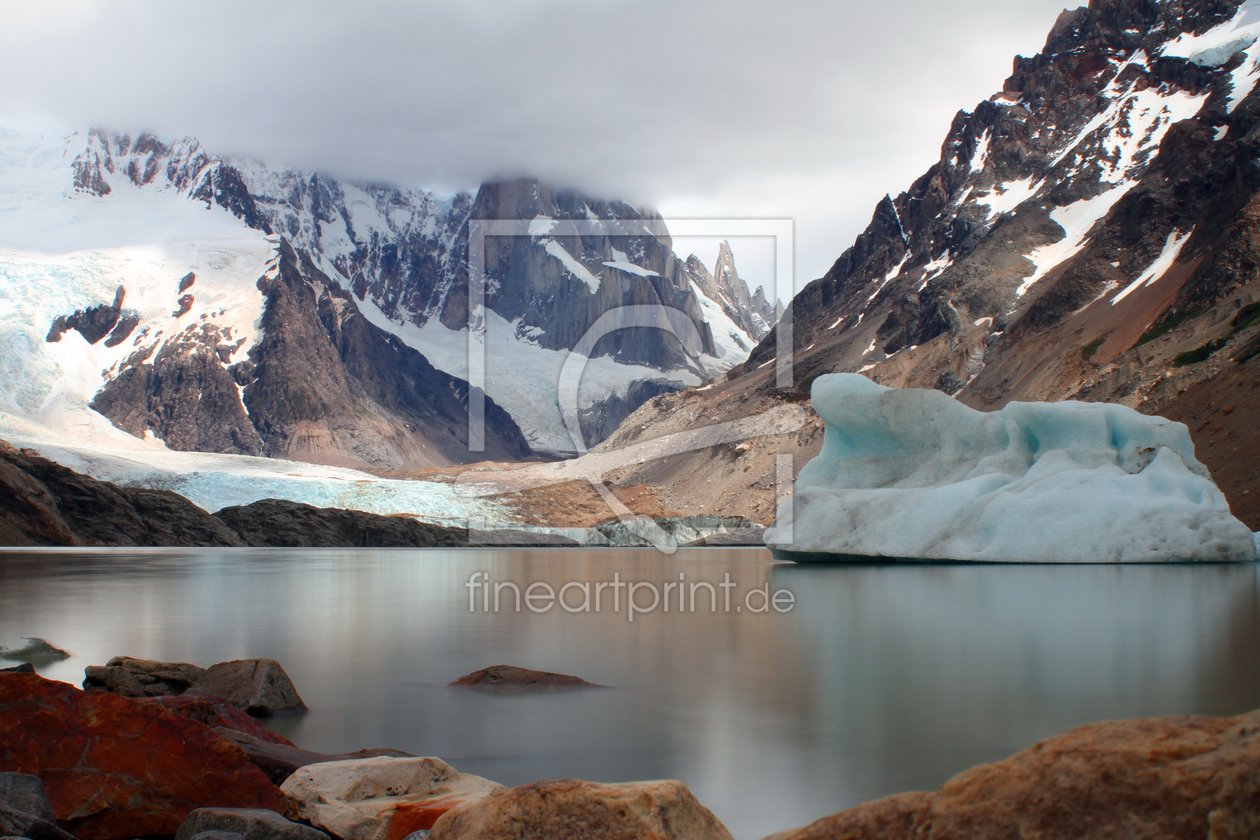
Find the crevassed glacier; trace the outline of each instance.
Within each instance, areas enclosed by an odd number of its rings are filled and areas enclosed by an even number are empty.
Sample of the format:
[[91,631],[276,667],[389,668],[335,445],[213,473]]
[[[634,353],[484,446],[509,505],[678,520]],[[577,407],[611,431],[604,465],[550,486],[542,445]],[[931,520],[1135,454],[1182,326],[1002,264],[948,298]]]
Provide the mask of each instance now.
[[1231,515],[1227,501],[1195,454],[1186,426],[1119,405],[1081,402],[1013,403],[995,412],[976,412],[938,391],[885,388],[855,373],[820,376],[812,386],[813,407],[825,424],[823,450],[800,471],[793,494],[780,504],[776,528],[767,532],[766,543],[785,559],[842,559],[834,555],[895,559],[1084,563],[1107,562],[1254,561],[1257,549],[1251,530]]

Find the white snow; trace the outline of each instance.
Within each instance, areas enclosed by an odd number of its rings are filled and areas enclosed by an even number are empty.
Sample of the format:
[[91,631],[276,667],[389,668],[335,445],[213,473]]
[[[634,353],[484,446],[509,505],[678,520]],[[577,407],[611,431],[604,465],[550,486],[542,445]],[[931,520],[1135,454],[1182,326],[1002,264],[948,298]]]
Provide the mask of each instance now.
[[191,452],[176,452],[133,438],[113,441],[73,442],[40,435],[27,436],[13,429],[6,436],[16,445],[35,448],[41,455],[97,479],[129,486],[169,490],[181,494],[210,513],[231,505],[241,505],[267,498],[287,499],[320,507],[355,509],[383,515],[408,514],[428,521],[465,526],[469,520],[511,524],[516,517],[492,499],[478,497],[464,486],[432,482],[389,480],[354,470],[266,458]]
[[1228,134],[1229,130],[1229,126],[1222,126],[1217,129],[1214,135],[1214,140],[1218,141],[1224,138]]
[[528,228],[529,235],[534,238],[539,238],[550,232],[556,226],[556,219],[539,214],[530,221]]
[[812,405],[826,425],[822,451],[801,470],[793,495],[780,504],[778,522],[792,521],[792,541],[781,540],[776,528],[765,539],[773,548],[874,558],[1053,563],[1219,561],[1254,561],[1257,550],[1253,533],[1230,514],[1228,503],[1195,456],[1187,427],[1119,405],[1092,403],[1011,403],[997,412],[977,412],[934,390],[887,389],[853,373],[819,376],[812,388]]
[[948,248],[945,253],[941,256],[932,260],[924,266],[924,272],[923,279],[917,291],[922,291],[930,281],[945,271],[952,263],[951,251]]
[[559,242],[553,239],[546,239],[545,248],[548,254],[558,259],[573,276],[587,284],[593,294],[599,290],[601,283],[600,278],[596,276],[587,268],[570,254]]
[[1246,49],[1260,39],[1260,23],[1254,21],[1256,11],[1260,6],[1254,2],[1243,3],[1232,19],[1215,27],[1200,35],[1185,32],[1164,47],[1161,53],[1162,57],[1180,57],[1200,66],[1217,67],[1226,63],[1237,53]]
[[1154,262],[1117,295],[1110,301],[1113,306],[1138,288],[1148,283],[1158,282],[1177,259],[1183,247],[1192,234],[1193,229],[1183,234],[1175,230],[1168,235],[1164,248]]
[[[185,331],[213,323],[235,348],[228,363],[242,360],[259,338],[264,298],[256,286],[260,277],[274,266],[277,239],[249,229],[223,209],[192,202],[172,190],[135,188],[124,176],[112,179],[112,192],[104,198],[74,193],[71,163],[79,139],[44,138],[0,131],[0,412],[54,431],[87,430],[107,421],[86,407],[112,370],[138,349],[153,347],[155,352]],[[90,346],[76,331],[67,331],[58,343],[44,341],[54,318],[85,308],[112,302],[119,285],[126,289],[123,308],[136,311],[141,320],[129,338],[111,349],[102,341]],[[195,274],[192,309],[178,318],[179,282],[190,271]]]
[[969,169],[972,173],[979,172],[983,169],[987,161],[987,156],[991,138],[991,131],[987,128],[981,135],[977,142],[976,148],[969,163]]
[[1059,241],[1040,246],[1032,251],[1027,258],[1036,266],[1033,274],[1022,282],[1016,293],[1017,297],[1024,295],[1029,288],[1060,264],[1083,250],[1087,243],[1089,234],[1096,223],[1105,217],[1117,201],[1134,186],[1136,182],[1128,182],[1101,194],[1055,209],[1050,216],[1064,230],[1065,236]]
[[[561,372],[570,352],[548,349],[517,336],[521,321],[508,322],[492,310],[485,310],[485,393],[513,417],[534,450],[552,453],[571,453],[578,450],[563,422],[560,403]],[[370,300],[360,304],[361,312],[370,322],[402,339],[407,345],[420,351],[436,368],[456,377],[468,379],[468,329],[450,330],[434,318],[421,327],[409,322],[402,324],[390,321]],[[674,381],[684,385],[701,385],[701,377],[688,369],[663,372],[644,366],[621,364],[606,356],[588,360],[579,384],[577,405],[581,411],[614,396],[624,396],[636,380]],[[727,368],[739,362],[730,361]]]
[[660,276],[658,272],[637,265],[624,259],[618,259],[620,260],[604,261],[602,265],[628,273],[644,277],[655,276]]
[[996,185],[985,197],[978,197],[976,203],[989,207],[988,216],[990,220],[1000,215],[1011,211],[1035,195],[1040,186],[1040,182],[1035,183],[1032,177],[1015,180]]
[[689,281],[692,289],[700,305],[704,319],[710,326],[718,358],[732,367],[745,361],[757,342],[728,316],[719,303],[706,296],[700,287],[693,281]]

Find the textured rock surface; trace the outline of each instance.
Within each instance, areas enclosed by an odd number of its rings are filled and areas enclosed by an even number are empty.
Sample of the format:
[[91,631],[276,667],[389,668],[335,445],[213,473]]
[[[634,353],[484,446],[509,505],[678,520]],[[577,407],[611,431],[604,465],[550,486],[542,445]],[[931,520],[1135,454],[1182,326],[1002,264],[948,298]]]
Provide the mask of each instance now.
[[83,692],[71,686],[28,674],[0,674],[0,730],[7,734],[0,742],[0,766],[41,777],[59,823],[82,840],[121,840],[146,835],[173,834],[192,809],[203,806],[250,807],[283,811],[283,796],[241,750],[198,723],[153,705],[103,692]]
[[530,452],[517,424],[491,400],[485,400],[485,453],[468,451],[468,383],[437,370],[420,354],[364,319],[353,297],[285,242],[280,246],[278,266],[257,281],[265,297],[261,342],[249,351],[249,360],[229,367],[226,362],[239,345],[229,332],[211,322],[190,324],[156,350],[139,351],[110,376],[91,406],[137,437],[151,431],[173,449],[263,455],[349,466],[426,467],[486,458],[519,459]]
[[191,812],[176,834],[176,840],[190,840],[206,832],[228,832],[237,834],[247,840],[328,840],[328,834],[308,826],[293,822],[270,810],[237,808],[200,808]]
[[306,712],[307,708],[292,681],[278,661],[266,658],[235,660],[216,664],[207,669],[187,690],[190,695],[210,695],[220,698],[253,716],[263,717]]
[[102,690],[132,698],[177,695],[183,694],[189,686],[204,674],[205,669],[189,663],[168,663],[123,656],[112,657],[105,666],[87,666],[82,687],[86,690]]
[[519,688],[536,687],[599,687],[576,676],[528,669],[507,665],[496,665],[470,673],[450,683],[451,686],[460,686],[486,688],[511,687]]
[[344,840],[400,840],[413,831],[429,829],[447,810],[503,790],[503,786],[480,777],[460,773],[438,758],[401,758],[379,757],[310,765],[293,774],[282,786],[288,802],[288,817],[306,821]]
[[1050,738],[1001,762],[979,766],[955,776],[936,793],[907,793],[876,800],[783,834],[783,840],[859,840],[863,838],[933,840],[1056,837],[1090,840],[1121,837],[1167,840],[1196,837],[1219,839],[1255,837],[1260,828],[1260,711],[1234,717],[1169,717],[1093,724]]
[[351,753],[332,755],[303,750],[276,736],[269,738],[256,737],[238,728],[226,728],[215,726],[214,732],[239,746],[256,766],[266,774],[275,784],[280,785],[298,769],[309,764],[386,756],[391,757],[411,757],[410,753],[394,749],[382,748],[359,750]]
[[544,837],[550,840],[730,840],[731,835],[715,816],[696,799],[681,781],[663,781],[617,784],[600,784],[571,780],[540,782],[506,790],[452,811],[436,823],[429,840],[533,840]]
[[214,515],[233,528],[249,545],[279,547],[423,547],[468,545],[467,530],[424,523],[405,516],[385,516],[357,511],[317,508],[304,504],[285,500],[267,499],[244,506],[232,506],[219,511]]
[[264,726],[248,714],[218,697],[206,694],[185,694],[180,696],[169,696],[141,698],[142,702],[149,702],[210,727],[218,732],[229,731],[235,732],[246,738],[284,748],[294,748],[289,740]]

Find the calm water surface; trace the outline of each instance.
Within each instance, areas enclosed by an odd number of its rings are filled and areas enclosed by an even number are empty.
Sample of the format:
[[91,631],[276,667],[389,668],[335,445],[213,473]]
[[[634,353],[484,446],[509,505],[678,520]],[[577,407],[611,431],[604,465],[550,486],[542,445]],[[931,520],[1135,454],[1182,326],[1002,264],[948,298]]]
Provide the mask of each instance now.
[[[934,788],[968,766],[997,759],[1070,727],[1103,719],[1169,714],[1234,714],[1260,707],[1260,580],[1255,566],[1033,566],[801,567],[776,564],[759,549],[685,549],[670,557],[648,550],[468,550],[408,551],[215,551],[0,554],[0,646],[19,647],[21,636],[41,636],[75,655],[40,672],[78,685],[85,667],[121,655],[203,664],[250,656],[281,660],[312,712],[275,725],[302,747],[331,753],[382,745],[445,758],[459,768],[511,785],[547,778],[577,777],[597,781],[681,778],[740,840],[752,840],[888,793]],[[605,589],[601,612],[516,612],[506,589],[498,611],[470,610],[467,584],[474,571],[517,586],[620,580],[644,583],[733,581],[730,611],[709,612],[707,590],[698,590],[697,612],[661,609],[635,616],[609,611]],[[508,696],[445,688],[445,683],[479,668],[502,663],[575,674],[614,689]],[[796,596],[790,613],[735,611],[751,589],[768,585]],[[581,591],[570,589],[566,603],[581,606]]]

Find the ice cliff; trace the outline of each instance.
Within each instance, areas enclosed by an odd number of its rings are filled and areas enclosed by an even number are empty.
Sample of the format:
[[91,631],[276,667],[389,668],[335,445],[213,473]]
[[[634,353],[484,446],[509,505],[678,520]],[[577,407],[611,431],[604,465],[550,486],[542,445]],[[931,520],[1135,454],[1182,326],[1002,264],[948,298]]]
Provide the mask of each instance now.
[[[827,559],[818,555],[852,555],[871,558],[1013,562],[1124,562],[1253,561],[1257,554],[1251,531],[1231,514],[1225,498],[1197,459],[1186,426],[1117,405],[1079,402],[1011,403],[997,412],[978,412],[935,390],[889,389],[853,373],[820,376],[812,386],[813,407],[825,424],[823,450],[800,471],[794,494],[779,505],[778,529],[767,534],[770,546],[789,559]],[[792,521],[791,540],[781,527]]]

